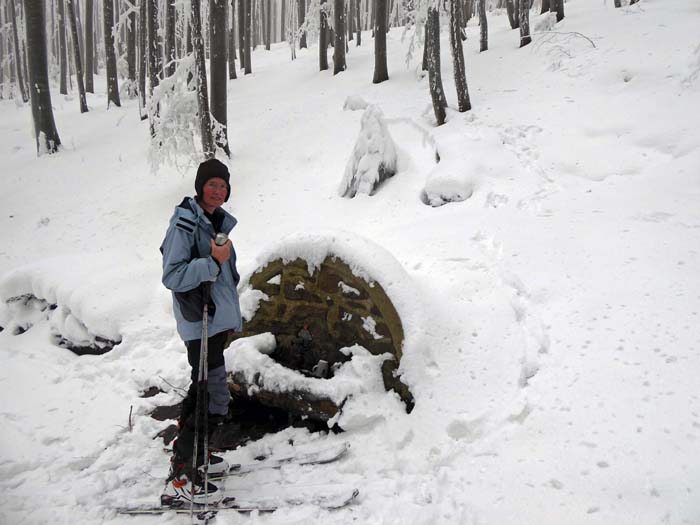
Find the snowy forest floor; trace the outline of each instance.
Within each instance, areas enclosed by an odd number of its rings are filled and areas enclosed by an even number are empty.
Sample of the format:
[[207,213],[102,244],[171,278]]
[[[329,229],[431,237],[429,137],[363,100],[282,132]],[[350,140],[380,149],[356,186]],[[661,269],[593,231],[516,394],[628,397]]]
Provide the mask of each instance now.
[[[388,35],[389,82],[372,85],[373,51],[369,33],[359,49],[351,41],[347,72],[317,72],[317,47],[301,51],[292,63],[286,44],[253,53],[254,74],[228,83],[232,195],[225,207],[240,220],[232,236],[244,272],[259,252],[288,233],[347,229],[384,247],[402,264],[423,301],[424,349],[404,356],[406,375],[417,403],[409,416],[391,396],[372,393],[341,436],[324,436],[291,429],[227,454],[229,461],[240,461],[296,443],[349,440],[350,456],[324,467],[292,467],[230,481],[229,488],[248,494],[273,493],[280,482],[308,490],[334,484],[362,488],[357,503],[334,513],[307,505],[259,515],[219,514],[215,523],[550,524],[700,524],[700,205],[700,5],[694,0],[649,0],[617,10],[612,2],[571,0],[556,34],[537,32],[538,16],[532,16],[534,42],[521,50],[503,12],[489,17],[490,50],[478,54],[478,27],[472,19],[464,46],[473,111],[461,114],[450,109],[446,126],[435,128],[426,79],[417,74],[420,55],[405,67],[406,45],[398,28]],[[28,292],[60,307],[53,316],[29,307],[0,306],[0,393],[0,523],[189,523],[188,516],[126,517],[115,514],[116,506],[157,501],[168,469],[168,454],[153,436],[166,425],[145,416],[156,404],[172,404],[187,385],[188,365],[172,319],[169,293],[161,286],[159,246],[174,205],[193,192],[194,170],[149,172],[147,122],[140,122],[135,99],[107,110],[102,76],[88,114],[79,115],[77,98],[52,92],[58,129],[64,146],[58,155],[36,158],[28,107],[0,100],[0,160],[2,167],[0,272],[2,300]],[[358,96],[381,107],[400,152],[399,172],[372,197],[340,198],[336,192],[358,133],[361,111],[342,111],[347,96]],[[420,200],[428,175],[435,169],[433,144],[443,153],[440,180],[472,188],[470,199],[433,208]],[[77,356],[51,343],[56,328],[73,334],[86,330],[123,341],[104,356]],[[456,106],[447,33],[442,36],[443,81],[451,108]],[[141,392],[154,384],[167,392],[154,398],[139,398]],[[15,336],[13,327],[30,325],[29,331]]]

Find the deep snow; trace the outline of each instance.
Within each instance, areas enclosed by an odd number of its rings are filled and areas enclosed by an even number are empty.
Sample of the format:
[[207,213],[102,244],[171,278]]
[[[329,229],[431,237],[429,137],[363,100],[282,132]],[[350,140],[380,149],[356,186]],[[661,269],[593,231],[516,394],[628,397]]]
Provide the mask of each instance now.
[[[230,489],[249,494],[274,494],[276,483],[294,483],[301,491],[334,484],[361,487],[358,503],[333,513],[307,505],[260,516],[221,513],[215,523],[695,524],[700,523],[700,328],[700,150],[699,5],[693,0],[649,0],[616,10],[610,2],[568,1],[566,18],[554,30],[581,33],[592,40],[569,34],[535,34],[533,44],[521,50],[503,12],[489,17],[490,50],[478,54],[478,27],[471,20],[465,50],[473,112],[448,111],[448,124],[435,129],[426,79],[404,63],[407,44],[396,29],[388,35],[390,81],[373,86],[371,41],[367,33],[359,50],[351,42],[347,72],[317,72],[317,47],[301,52],[293,63],[285,44],[254,52],[254,74],[228,83],[233,195],[225,207],[241,221],[232,235],[244,271],[249,271],[285,237],[346,230],[386,250],[405,271],[404,293],[420,297],[420,312],[411,328],[423,342],[405,355],[403,366],[417,404],[409,417],[394,397],[367,387],[345,414],[348,431],[341,436],[314,435],[291,429],[226,455],[230,461],[247,461],[262,452],[289,450],[289,438],[299,444],[350,440],[349,457],[324,467],[291,467],[228,481]],[[170,516],[127,518],[114,513],[115,506],[156,501],[168,468],[168,454],[153,437],[164,425],[145,416],[154,405],[173,403],[187,385],[188,365],[171,316],[170,296],[160,283],[159,246],[173,207],[193,189],[193,173],[149,172],[147,123],[139,121],[136,100],[107,110],[102,76],[88,114],[79,115],[77,98],[52,92],[63,149],[58,155],[35,158],[28,108],[0,100],[0,158],[3,176],[0,260],[1,300],[29,293],[60,307],[42,312],[39,303],[0,305],[0,393],[0,522],[5,523],[188,523],[190,518]],[[342,111],[349,96],[380,106],[398,150],[398,171],[375,195],[344,199],[336,194],[359,131],[361,111]],[[103,356],[78,357],[52,343],[54,329],[78,338],[122,338],[122,343]],[[435,188],[468,192],[467,199],[435,208],[423,203]],[[448,102],[455,104],[447,37],[444,32],[442,64]],[[168,393],[140,399],[140,391],[157,384]],[[26,333],[14,335],[16,325],[34,324]],[[358,262],[374,263],[370,254],[359,253]]]

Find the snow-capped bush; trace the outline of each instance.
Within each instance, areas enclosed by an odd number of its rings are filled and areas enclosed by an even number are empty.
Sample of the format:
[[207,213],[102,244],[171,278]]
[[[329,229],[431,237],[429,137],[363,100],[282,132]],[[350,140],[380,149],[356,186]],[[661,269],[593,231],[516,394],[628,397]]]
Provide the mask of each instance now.
[[381,109],[376,105],[369,105],[362,116],[360,134],[346,167],[344,177],[339,189],[340,196],[353,198],[358,193],[373,195],[382,182],[396,173],[397,159],[396,147],[389,133],[388,128]]

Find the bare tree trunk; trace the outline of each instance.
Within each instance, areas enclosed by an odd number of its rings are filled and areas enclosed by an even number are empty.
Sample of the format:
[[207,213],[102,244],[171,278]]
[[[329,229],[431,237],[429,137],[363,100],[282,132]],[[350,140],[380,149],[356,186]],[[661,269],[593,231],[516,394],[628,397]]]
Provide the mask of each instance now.
[[[145,111],[146,105],[146,86],[148,49],[147,28],[148,24],[147,19],[147,0],[139,0],[139,87],[140,109]],[[142,110],[141,119],[144,120],[147,118],[147,112]]]
[[327,12],[325,8],[327,0],[321,0],[319,35],[319,67],[320,71],[328,70],[327,49],[328,45],[327,40]]
[[355,8],[355,0],[348,0],[346,15],[347,25],[347,38],[348,42],[354,40],[355,24],[355,14],[354,16]]
[[149,61],[148,66],[150,85],[149,93],[152,95],[154,88],[158,86],[160,81],[160,76],[162,72],[162,59],[161,50],[158,41],[158,20],[159,16],[158,9],[158,0],[147,0],[148,52],[148,57]]
[[128,77],[129,83],[128,94],[130,98],[136,97],[138,93],[136,78],[136,13],[132,11],[128,14],[127,33],[127,49]]
[[511,29],[515,29],[519,27],[519,0],[506,0],[506,6],[507,14],[511,28]]
[[361,8],[362,0],[355,0],[356,8],[356,29],[357,27],[356,34],[356,46],[361,46],[361,33],[362,29],[361,12]]
[[531,39],[529,27],[529,0],[519,0],[520,4],[519,9],[520,47],[523,47],[531,43]]
[[59,45],[60,69],[60,74],[59,93],[64,95],[68,93],[67,88],[67,70],[68,66],[66,34],[65,25],[65,13],[64,0],[58,0],[58,23]]
[[209,4],[210,28],[210,70],[211,100],[210,107],[212,116],[223,128],[215,134],[214,139],[217,147],[223,149],[227,157],[231,157],[227,134],[227,76],[226,72],[227,64],[227,33],[226,0],[210,0]]
[[251,4],[253,0],[242,0],[245,4],[245,28],[244,32],[245,36],[245,74],[252,74],[252,61],[251,36],[252,26],[251,28],[252,20],[252,10],[253,6]]
[[265,47],[268,52],[271,48],[272,34],[272,4],[270,0],[263,0],[263,2],[265,13],[264,19],[265,21]]
[[[540,14],[544,14],[550,10],[550,0],[542,0],[541,5],[541,9]],[[614,1],[619,2],[619,0]]]
[[346,60],[345,34],[346,18],[344,0],[334,0],[334,34],[335,38],[333,58],[334,64],[334,75],[347,69]]
[[238,0],[238,33],[239,55],[239,59],[240,67],[244,68],[246,63],[245,56],[245,25],[246,15],[245,4],[245,0]]
[[230,12],[230,27],[228,43],[229,79],[237,79],[235,60],[236,54],[235,30],[236,26],[235,17],[235,0],[230,0],[230,4],[229,8]]
[[[471,106],[468,89],[464,56],[461,37],[460,15],[461,5],[460,0],[450,0],[449,4],[450,12],[450,40],[453,62],[454,75],[456,90],[458,101],[458,112],[464,112],[470,110]],[[484,0],[480,0],[480,5],[484,5]],[[482,45],[484,37],[482,32]]]
[[76,70],[76,76],[79,93],[80,109],[81,113],[86,113],[88,110],[84,85],[83,80],[83,75],[79,42],[78,34],[79,35],[73,3],[74,0],[66,0],[67,3],[68,13],[71,29],[71,33],[73,42],[74,58]]
[[[21,51],[18,34],[17,25],[17,19],[15,9],[15,0],[8,0],[9,10],[9,15],[12,22],[13,33],[14,60],[17,83],[19,87],[23,102],[28,102],[29,98],[24,81],[22,68]],[[25,5],[25,22],[28,15],[26,12],[27,10]],[[35,89],[30,85],[30,92]],[[44,39],[46,38],[44,29]],[[44,55],[47,53],[44,50]],[[42,18],[43,16],[43,9],[42,11]]]
[[94,45],[93,38],[94,34],[93,23],[94,18],[93,7],[93,0],[86,0],[85,7],[85,87],[87,92],[94,93],[93,69],[94,71]]
[[165,5],[166,9],[165,14],[165,21],[166,27],[164,45],[164,77],[168,77],[174,74],[176,69],[176,62],[175,45],[176,37],[175,33],[176,25],[176,13],[175,0],[165,0]]
[[478,0],[478,10],[480,30],[480,52],[488,50],[488,28],[486,12],[486,0]]
[[422,71],[428,71],[428,67],[429,33],[429,25],[427,19],[424,28],[424,41],[422,61]]
[[431,6],[428,9],[428,40],[426,44],[428,47],[428,61],[429,85],[433,107],[438,127],[445,123],[446,117],[446,112],[447,102],[444,93],[441,77],[440,54],[440,36],[439,13],[437,7]]
[[29,82],[33,121],[38,154],[44,149],[51,154],[57,152],[61,143],[55,124],[52,108],[49,83],[44,1],[25,0],[25,28],[29,53]]
[[[299,26],[303,25],[305,20],[305,15],[306,11],[305,0],[298,0],[298,16]],[[300,49],[307,48],[307,38],[306,31],[303,31],[300,37],[299,46]]]
[[206,68],[205,65],[204,42],[202,36],[200,6],[198,0],[191,1],[191,17],[190,19],[192,35],[192,40],[195,58],[198,108],[198,113],[200,125],[203,155],[205,159],[214,158],[215,153],[208,101]]
[[108,95],[108,107],[111,102],[118,107],[121,106],[119,95],[117,79],[117,71],[113,32],[113,5],[112,0],[104,0],[103,5],[104,36],[105,46],[106,68]]
[[[554,11],[555,10],[557,14],[557,22],[559,22],[564,19],[564,0],[551,0],[551,4],[555,7]],[[631,4],[636,2],[631,0]]]
[[[0,32],[0,100],[3,100],[5,97],[5,66],[6,62],[5,49],[5,32]],[[0,27],[5,27],[5,10],[0,6]]]
[[386,14],[387,4],[387,0],[375,0],[374,5],[375,12],[373,32],[374,34],[374,53],[375,63],[373,81],[375,84],[380,83],[389,79],[388,73],[387,60],[386,34],[387,30],[387,19]]

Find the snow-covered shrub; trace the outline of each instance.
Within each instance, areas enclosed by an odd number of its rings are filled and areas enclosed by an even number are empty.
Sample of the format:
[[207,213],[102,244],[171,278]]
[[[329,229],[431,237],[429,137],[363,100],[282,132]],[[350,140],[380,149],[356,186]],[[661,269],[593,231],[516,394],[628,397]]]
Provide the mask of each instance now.
[[397,161],[397,150],[389,131],[381,109],[376,105],[370,105],[365,111],[361,120],[361,130],[351,156],[346,166],[344,177],[339,189],[340,196],[353,198],[358,193],[373,195],[382,182],[396,173]]
[[347,97],[343,106],[344,111],[350,110],[351,111],[364,110],[370,105],[360,96],[352,95]]
[[159,86],[154,89],[153,94],[147,104],[147,108],[153,132],[149,155],[152,171],[156,172],[162,164],[171,164],[183,172],[197,164],[201,157],[199,144],[201,134],[198,118],[197,92],[188,83],[189,75],[195,75],[194,55],[190,55],[178,61],[178,65],[174,74],[162,80]]

